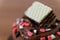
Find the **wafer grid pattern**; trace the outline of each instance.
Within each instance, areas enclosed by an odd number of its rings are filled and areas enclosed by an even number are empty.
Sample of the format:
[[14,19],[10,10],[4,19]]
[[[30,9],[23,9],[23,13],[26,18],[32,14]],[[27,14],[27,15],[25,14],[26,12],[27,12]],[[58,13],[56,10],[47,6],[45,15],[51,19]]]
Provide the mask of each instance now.
[[52,10],[51,8],[39,2],[35,2],[32,4],[33,5],[29,7],[25,13],[26,16],[39,23],[49,14]]

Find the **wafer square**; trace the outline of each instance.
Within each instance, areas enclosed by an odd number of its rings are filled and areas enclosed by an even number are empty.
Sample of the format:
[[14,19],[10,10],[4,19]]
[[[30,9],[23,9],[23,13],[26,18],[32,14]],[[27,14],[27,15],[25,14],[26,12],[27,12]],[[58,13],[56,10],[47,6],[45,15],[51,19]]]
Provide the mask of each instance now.
[[39,2],[34,2],[27,10],[26,12],[25,10],[25,15],[36,22],[40,23],[52,10],[53,9],[44,4]]

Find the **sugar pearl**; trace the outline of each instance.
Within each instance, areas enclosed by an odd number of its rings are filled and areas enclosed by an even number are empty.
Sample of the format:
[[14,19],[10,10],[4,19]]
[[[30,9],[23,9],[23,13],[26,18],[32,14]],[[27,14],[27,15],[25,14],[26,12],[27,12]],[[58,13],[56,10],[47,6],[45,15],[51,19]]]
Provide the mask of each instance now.
[[22,27],[20,24],[19,29],[23,29],[23,25]]
[[37,33],[37,30],[33,30],[34,33]]

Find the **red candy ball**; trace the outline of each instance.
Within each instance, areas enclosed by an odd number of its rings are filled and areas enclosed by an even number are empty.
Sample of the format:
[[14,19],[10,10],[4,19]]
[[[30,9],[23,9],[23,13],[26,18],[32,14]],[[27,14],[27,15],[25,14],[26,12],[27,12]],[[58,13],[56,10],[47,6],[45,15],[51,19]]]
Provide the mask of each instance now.
[[17,28],[13,28],[13,33],[16,33],[17,32]]
[[42,28],[41,27],[40,32],[45,32],[45,30],[46,29]]
[[48,40],[52,40],[52,38],[50,34],[48,37]]
[[27,34],[28,36],[32,36],[34,34],[32,32],[28,31]]
[[40,38],[40,40],[46,40],[45,37],[41,37],[43,38]]

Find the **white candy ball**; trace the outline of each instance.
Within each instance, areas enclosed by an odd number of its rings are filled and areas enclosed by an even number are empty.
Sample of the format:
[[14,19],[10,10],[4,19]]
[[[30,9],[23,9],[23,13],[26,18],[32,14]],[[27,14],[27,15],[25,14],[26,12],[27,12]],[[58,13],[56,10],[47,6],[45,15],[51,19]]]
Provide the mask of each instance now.
[[37,33],[37,30],[33,30],[34,33]]
[[20,25],[19,28],[19,29],[23,29],[24,27]]

